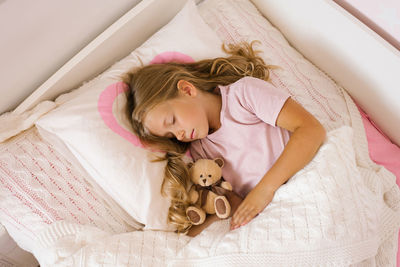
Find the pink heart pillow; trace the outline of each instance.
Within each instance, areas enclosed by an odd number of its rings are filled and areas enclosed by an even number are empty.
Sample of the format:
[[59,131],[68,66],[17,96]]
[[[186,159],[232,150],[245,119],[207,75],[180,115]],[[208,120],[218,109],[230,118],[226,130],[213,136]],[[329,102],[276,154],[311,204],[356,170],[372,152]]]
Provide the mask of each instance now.
[[[108,86],[105,90],[101,92],[98,101],[98,111],[102,119],[107,126],[114,132],[131,143],[135,146],[139,147],[144,148],[144,146],[137,137],[130,131],[123,127],[123,123],[117,120],[117,116],[113,113],[113,106],[117,98],[120,94],[124,93],[129,90],[129,86],[122,82],[118,82]],[[167,51],[169,52],[164,52],[157,55],[151,60],[151,64],[157,64],[169,62],[194,62],[193,58],[189,56],[179,52],[173,51]]]
[[69,151],[73,155],[88,174],[88,178],[98,185],[110,196],[132,217],[144,225],[144,229],[172,230],[171,225],[167,224],[167,217],[170,201],[160,194],[166,162],[153,162],[154,156],[160,152],[144,149],[137,137],[132,134],[131,126],[125,114],[126,99],[123,93],[129,89],[127,85],[121,82],[121,75],[131,69],[143,65],[174,61],[190,62],[196,60],[226,56],[221,49],[222,43],[216,34],[204,21],[199,15],[194,0],[186,1],[185,6],[171,21],[125,58],[116,63],[100,75],[69,94],[64,95],[60,100],[58,107],[40,118],[35,124],[39,130],[40,134],[50,140],[55,147],[65,145],[59,151]]

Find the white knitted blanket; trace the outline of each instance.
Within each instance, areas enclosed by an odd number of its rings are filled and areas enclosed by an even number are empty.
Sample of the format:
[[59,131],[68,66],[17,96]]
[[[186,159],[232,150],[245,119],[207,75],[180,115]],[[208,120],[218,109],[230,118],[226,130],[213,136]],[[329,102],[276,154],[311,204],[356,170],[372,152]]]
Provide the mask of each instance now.
[[277,191],[273,200],[266,209],[247,225],[233,231],[229,231],[229,220],[219,221],[213,224],[195,238],[159,231],[138,231],[121,234],[111,234],[94,227],[60,221],[51,225],[39,235],[35,255],[42,266],[168,266],[206,266],[210,265],[227,266],[347,266],[355,264],[374,266],[383,257],[393,257],[395,242],[400,223],[400,192],[395,183],[394,175],[365,158],[358,156],[356,152],[365,150],[365,133],[356,129],[362,129],[361,121],[352,101],[346,96],[354,127],[343,126],[329,132],[326,141],[312,161]]

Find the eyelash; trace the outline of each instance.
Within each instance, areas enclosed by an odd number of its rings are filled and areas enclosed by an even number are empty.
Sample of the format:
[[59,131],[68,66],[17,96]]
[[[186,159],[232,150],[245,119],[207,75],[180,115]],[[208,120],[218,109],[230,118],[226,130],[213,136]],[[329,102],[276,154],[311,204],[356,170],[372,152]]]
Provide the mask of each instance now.
[[[172,126],[175,122],[175,116],[173,116],[172,119],[172,124],[171,122]],[[167,136],[167,138],[174,138],[175,137],[172,133],[171,135],[173,136]]]

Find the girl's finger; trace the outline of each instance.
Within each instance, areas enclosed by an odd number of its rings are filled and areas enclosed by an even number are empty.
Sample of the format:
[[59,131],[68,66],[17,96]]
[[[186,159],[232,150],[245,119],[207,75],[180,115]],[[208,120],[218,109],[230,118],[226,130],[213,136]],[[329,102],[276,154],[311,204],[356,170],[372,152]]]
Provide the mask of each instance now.
[[251,213],[249,214],[245,217],[243,221],[240,225],[241,226],[245,225],[246,224],[251,221],[254,217],[254,215],[253,215],[254,213]]
[[240,219],[236,218],[236,219],[234,222],[232,219],[231,224],[231,228],[232,230],[237,228],[241,225],[239,223]]
[[240,226],[244,223],[246,219],[250,217],[251,220],[253,212],[251,209],[246,209],[239,215],[241,216],[237,218],[237,221],[235,221],[236,224]]
[[238,219],[242,217],[244,212],[245,212],[246,209],[244,205],[240,205],[234,214],[232,218],[232,220],[236,225],[238,220]]
[[255,217],[258,213],[256,210],[257,209],[252,208],[246,211],[249,211],[241,218],[243,218],[241,222],[241,225],[246,224]]
[[236,226],[240,225],[241,217],[242,219],[241,215],[237,215],[234,219],[233,217],[233,225]]
[[242,209],[239,210],[239,209],[236,211],[232,218],[231,223],[232,228],[238,228],[236,227],[240,226],[240,224],[242,220],[243,216],[244,218],[245,212],[246,211],[243,207]]

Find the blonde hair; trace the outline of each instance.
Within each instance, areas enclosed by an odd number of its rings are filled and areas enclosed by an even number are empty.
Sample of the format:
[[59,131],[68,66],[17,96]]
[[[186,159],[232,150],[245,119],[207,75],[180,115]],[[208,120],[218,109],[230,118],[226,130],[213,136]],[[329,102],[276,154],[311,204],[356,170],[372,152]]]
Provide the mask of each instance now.
[[165,157],[157,159],[156,161],[167,160],[161,193],[171,200],[168,217],[168,222],[176,226],[178,232],[185,233],[190,229],[191,225],[186,215],[186,208],[190,205],[187,190],[188,184],[190,180],[187,166],[183,160],[183,156],[190,144],[181,142],[174,138],[161,137],[150,134],[143,126],[143,121],[148,111],[161,102],[172,99],[178,95],[177,85],[178,81],[183,80],[190,82],[197,88],[211,93],[219,85],[228,85],[245,76],[251,76],[266,80],[269,80],[269,69],[275,67],[267,64],[257,55],[258,51],[253,50],[254,41],[250,43],[229,44],[227,49],[223,44],[223,50],[230,56],[203,60],[192,63],[168,63],[148,65],[126,74],[123,80],[131,86],[128,95],[128,113],[134,132],[145,145],[155,145],[159,149],[166,151]]

